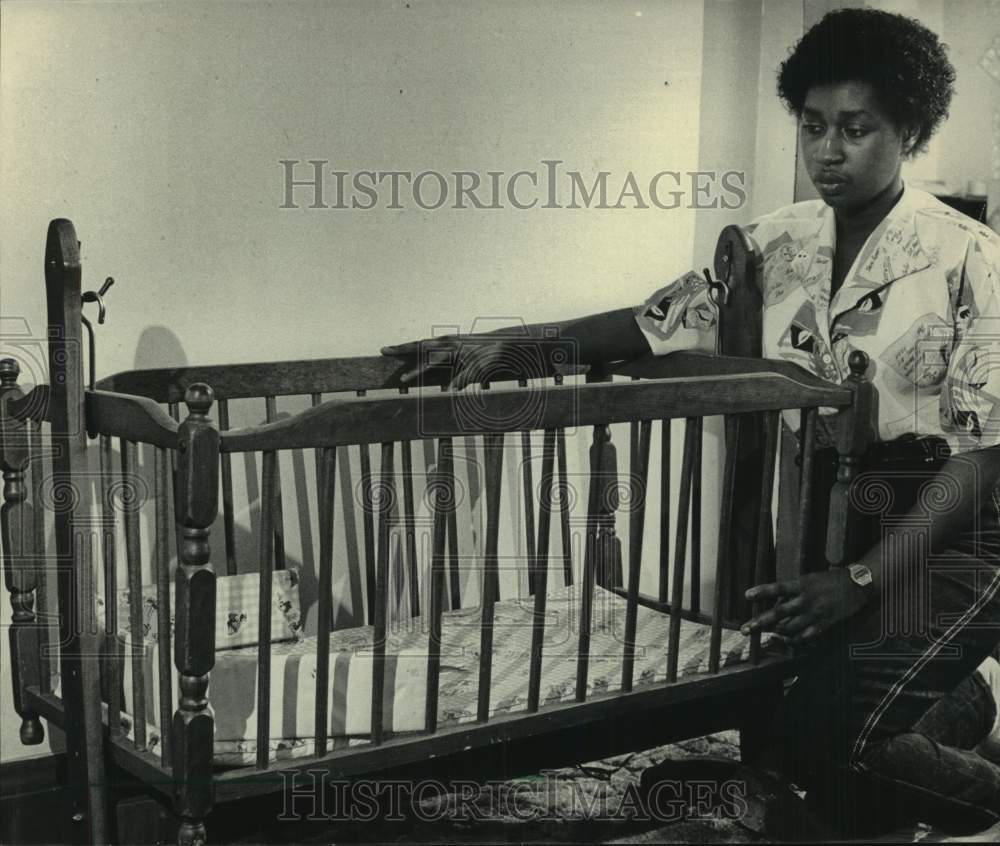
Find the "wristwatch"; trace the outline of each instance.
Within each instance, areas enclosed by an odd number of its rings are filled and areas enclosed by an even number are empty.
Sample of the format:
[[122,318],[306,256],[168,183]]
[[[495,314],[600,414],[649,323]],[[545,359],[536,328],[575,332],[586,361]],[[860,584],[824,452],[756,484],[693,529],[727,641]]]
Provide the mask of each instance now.
[[854,563],[847,566],[847,570],[852,580],[858,585],[862,587],[870,586],[873,582],[873,574],[868,566],[858,563]]

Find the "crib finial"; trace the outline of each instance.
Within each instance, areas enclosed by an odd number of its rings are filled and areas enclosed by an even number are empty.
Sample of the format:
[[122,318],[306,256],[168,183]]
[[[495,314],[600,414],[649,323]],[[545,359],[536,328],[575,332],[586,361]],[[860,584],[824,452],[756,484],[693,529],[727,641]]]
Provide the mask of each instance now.
[[11,358],[0,359],[0,389],[5,390],[17,387],[17,382],[20,372],[20,367],[17,361]]
[[186,390],[184,400],[190,414],[199,418],[205,418],[214,401],[214,393],[211,387],[204,383],[192,383]]

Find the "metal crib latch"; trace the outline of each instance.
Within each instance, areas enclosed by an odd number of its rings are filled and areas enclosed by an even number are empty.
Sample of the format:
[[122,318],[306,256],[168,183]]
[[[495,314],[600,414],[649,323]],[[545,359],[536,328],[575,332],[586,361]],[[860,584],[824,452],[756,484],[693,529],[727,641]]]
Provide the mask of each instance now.
[[[108,276],[99,291],[88,291],[83,293],[81,299],[82,304],[96,302],[99,308],[98,319],[98,324],[104,324],[106,317],[106,308],[103,297],[114,283],[113,277]],[[81,313],[81,319],[88,332],[89,366],[89,389],[94,391],[96,380],[96,364],[95,333],[92,325],[86,316]]]
[[726,267],[725,276],[719,280],[713,280],[711,272],[707,267],[702,270],[709,287],[711,297],[719,307],[728,305],[731,294],[729,282],[732,271],[732,242],[727,242],[722,260]]

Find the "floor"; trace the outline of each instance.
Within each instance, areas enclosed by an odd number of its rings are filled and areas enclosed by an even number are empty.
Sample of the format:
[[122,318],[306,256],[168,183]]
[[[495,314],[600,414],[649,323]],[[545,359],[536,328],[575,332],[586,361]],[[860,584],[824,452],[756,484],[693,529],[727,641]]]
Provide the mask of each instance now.
[[[531,777],[470,789],[464,798],[454,793],[434,793],[421,802],[412,802],[406,816],[396,821],[336,824],[298,842],[341,842],[530,843],[554,842],[623,843],[750,843],[773,842],[762,834],[763,805],[750,797],[738,818],[723,819],[717,810],[713,816],[663,823],[629,820],[632,803],[642,770],[667,758],[707,755],[738,758],[738,738],[735,732],[724,733],[569,768],[546,770]],[[970,838],[951,838],[924,826],[897,832],[880,843],[1000,842],[1000,826]]]

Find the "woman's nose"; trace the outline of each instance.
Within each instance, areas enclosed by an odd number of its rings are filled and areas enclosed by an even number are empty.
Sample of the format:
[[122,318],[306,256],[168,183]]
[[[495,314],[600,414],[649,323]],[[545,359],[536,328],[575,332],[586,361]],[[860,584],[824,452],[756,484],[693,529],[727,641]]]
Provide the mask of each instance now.
[[828,131],[823,137],[818,145],[815,156],[817,161],[824,164],[838,162],[844,158],[844,152],[842,140],[839,134],[835,131]]

